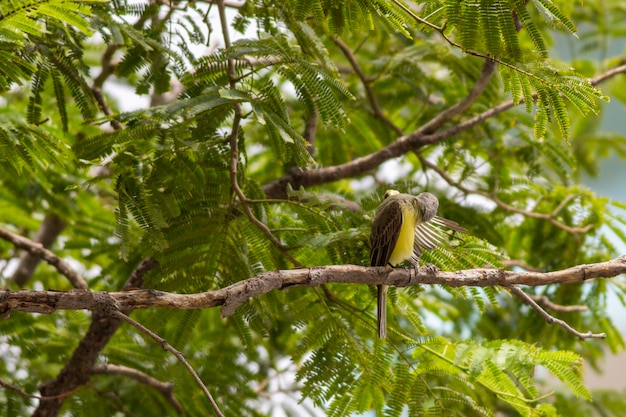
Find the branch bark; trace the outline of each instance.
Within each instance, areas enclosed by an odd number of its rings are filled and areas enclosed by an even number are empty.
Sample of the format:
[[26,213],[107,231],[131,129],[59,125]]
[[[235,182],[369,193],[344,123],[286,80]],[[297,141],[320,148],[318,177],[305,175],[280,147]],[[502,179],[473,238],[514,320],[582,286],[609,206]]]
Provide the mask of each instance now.
[[499,269],[472,269],[453,272],[441,271],[431,266],[422,267],[416,272],[412,269],[340,265],[265,272],[223,288],[207,292],[191,294],[177,294],[154,290],[138,290],[106,293],[74,290],[68,292],[23,290],[19,291],[0,290],[0,314],[7,318],[13,310],[40,313],[51,313],[57,310],[83,310],[102,311],[106,305],[108,309],[125,310],[153,307],[181,309],[196,309],[222,306],[222,316],[229,317],[249,299],[276,290],[281,290],[296,286],[316,287],[323,284],[338,283],[376,285],[381,284],[402,287],[424,284],[435,285],[489,287],[497,286],[510,287],[518,285],[537,286],[578,283],[597,278],[610,278],[626,273],[626,255],[601,263],[579,265],[554,272],[524,272]]

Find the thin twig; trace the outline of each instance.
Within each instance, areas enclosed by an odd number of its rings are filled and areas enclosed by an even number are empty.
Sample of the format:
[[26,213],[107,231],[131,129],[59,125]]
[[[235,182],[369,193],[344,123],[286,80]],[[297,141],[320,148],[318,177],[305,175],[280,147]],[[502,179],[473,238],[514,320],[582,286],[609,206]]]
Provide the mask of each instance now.
[[509,291],[521,299],[525,303],[529,305],[534,309],[550,324],[556,324],[560,326],[570,333],[582,340],[590,338],[599,338],[603,339],[607,337],[605,333],[593,333],[590,331],[583,333],[579,332],[564,321],[554,317],[548,313],[530,296],[523,291],[518,287],[514,285],[506,287]]
[[550,215],[553,218],[557,216],[561,211],[565,207],[569,204],[569,202],[578,196],[577,194],[569,194],[569,195],[565,197],[553,211]]
[[[237,196],[244,211],[249,220],[267,237],[274,246],[278,248],[291,263],[297,267],[302,267],[302,264],[295,259],[278,240],[267,226],[255,217],[248,205],[246,201],[246,197],[239,185],[237,180],[239,159],[239,151],[238,144],[240,124],[242,113],[241,107],[239,103],[234,103],[234,114],[232,126],[230,134],[230,173],[231,192]],[[224,0],[217,1],[221,26],[225,45],[228,49],[230,45],[229,27],[226,16]],[[236,87],[236,71],[233,59],[228,59],[228,67],[230,87],[234,90]]]
[[172,346],[164,339],[149,329],[120,311],[114,311],[112,315],[130,324],[141,332],[147,335],[161,345],[163,349],[171,353],[182,363],[192,376],[210,403],[217,416],[224,417],[224,415],[213,398],[208,389],[194,369],[185,358],[183,354]]
[[0,228],[0,239],[10,242],[17,247],[26,251],[30,254],[45,261],[56,269],[60,273],[67,278],[76,289],[89,290],[87,283],[84,278],[73,269],[69,264],[49,250],[44,248],[42,244],[34,242],[24,237],[12,233],[4,229]]

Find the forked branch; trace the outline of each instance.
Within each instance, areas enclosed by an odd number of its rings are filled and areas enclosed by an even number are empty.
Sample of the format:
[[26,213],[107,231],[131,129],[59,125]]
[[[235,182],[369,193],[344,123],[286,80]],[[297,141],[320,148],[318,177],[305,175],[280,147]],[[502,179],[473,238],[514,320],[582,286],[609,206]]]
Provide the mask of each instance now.
[[551,315],[538,304],[533,297],[526,293],[518,287],[513,285],[506,288],[510,291],[510,292],[518,297],[526,304],[531,306],[535,310],[550,324],[556,324],[562,327],[567,331],[582,340],[589,338],[599,338],[603,339],[607,337],[605,333],[593,333],[590,331],[583,333],[575,329],[566,322]]
[[[263,186],[263,190],[269,198],[284,198],[286,194],[286,188],[289,183],[294,189],[333,182],[341,179],[357,177],[371,171],[390,159],[418,150],[427,145],[436,144],[448,139],[481,123],[486,120],[523,103],[523,99],[517,103],[512,100],[508,100],[473,117],[443,130],[427,132],[420,130],[401,136],[394,142],[378,151],[343,164],[315,169],[294,171],[282,177]],[[589,80],[594,86],[617,75],[626,73],[626,65],[620,65],[605,72]]]

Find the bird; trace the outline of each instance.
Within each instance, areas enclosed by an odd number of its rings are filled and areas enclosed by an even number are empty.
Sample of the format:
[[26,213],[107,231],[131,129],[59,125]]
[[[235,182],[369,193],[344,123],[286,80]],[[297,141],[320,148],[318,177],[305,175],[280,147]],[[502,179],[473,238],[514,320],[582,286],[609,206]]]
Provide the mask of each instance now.
[[[445,228],[462,233],[468,232],[456,222],[440,217],[436,215],[439,203],[438,199],[431,193],[423,192],[416,196],[409,194],[400,193],[396,190],[387,190],[381,203],[377,208],[370,236],[371,249],[370,254],[370,266],[397,266],[406,260],[417,269],[422,250],[431,250],[442,244],[446,239]],[[377,307],[378,321],[378,335],[380,339],[386,338],[386,303],[387,285],[378,285]]]

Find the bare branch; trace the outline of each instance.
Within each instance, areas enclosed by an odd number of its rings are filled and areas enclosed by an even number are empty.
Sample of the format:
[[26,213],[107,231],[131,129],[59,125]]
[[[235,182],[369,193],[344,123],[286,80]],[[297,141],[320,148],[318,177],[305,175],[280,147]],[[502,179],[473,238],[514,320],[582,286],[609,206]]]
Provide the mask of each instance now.
[[581,340],[589,338],[599,338],[603,339],[607,337],[605,333],[599,333],[595,334],[590,331],[583,333],[579,332],[564,321],[556,318],[552,316],[548,313],[527,294],[515,285],[506,287],[509,291],[521,299],[525,303],[529,305],[539,313],[550,324],[556,324],[562,327],[570,333],[576,336]]
[[162,346],[163,349],[173,354],[187,369],[201,389],[211,404],[212,408],[219,417],[224,417],[224,415],[219,408],[217,404],[208,390],[208,389],[199,376],[180,351],[171,346],[167,341],[149,329],[120,311],[114,311],[114,316],[119,319],[124,321],[130,324],[141,332],[149,336]]
[[474,269],[452,272],[440,271],[431,266],[421,267],[417,273],[412,269],[399,268],[367,267],[352,265],[329,266],[265,272],[221,289],[195,294],[176,294],[153,290],[143,290],[103,293],[75,290],[67,292],[45,291],[0,291],[0,315],[8,316],[11,311],[22,311],[46,313],[64,309],[76,310],[83,309],[89,310],[102,309],[102,303],[109,303],[108,310],[119,310],[155,307],[182,309],[195,309],[222,306],[222,317],[230,316],[249,299],[276,290],[281,290],[296,286],[316,287],[328,283],[339,283],[377,285],[381,284],[401,287],[424,284],[433,285],[492,287],[497,286],[511,287],[516,285],[539,286],[554,284],[580,283],[597,278],[609,278],[626,273],[626,255],[609,261],[593,264],[580,265],[558,271],[548,272],[521,272],[498,269]]
[[55,268],[60,273],[67,278],[74,287],[78,289],[87,290],[88,286],[84,278],[79,274],[67,263],[52,252],[44,247],[41,243],[34,242],[26,238],[12,233],[4,229],[0,228],[0,239],[10,242],[17,247],[26,251],[33,256],[43,260]]
[[183,413],[183,407],[173,394],[174,384],[160,381],[136,369],[120,365],[106,364],[101,364],[93,366],[92,373],[97,374],[117,375],[127,377],[149,386],[160,392],[171,405],[175,408],[178,413]]

